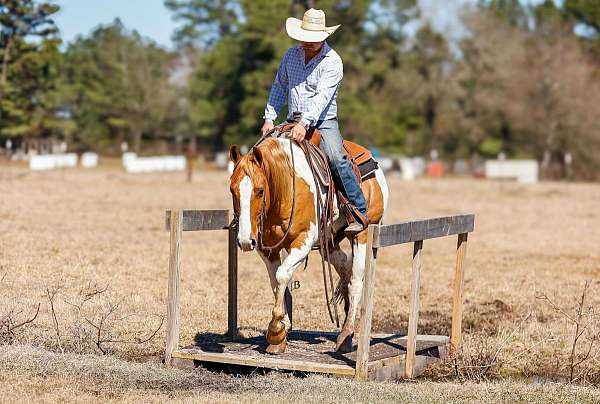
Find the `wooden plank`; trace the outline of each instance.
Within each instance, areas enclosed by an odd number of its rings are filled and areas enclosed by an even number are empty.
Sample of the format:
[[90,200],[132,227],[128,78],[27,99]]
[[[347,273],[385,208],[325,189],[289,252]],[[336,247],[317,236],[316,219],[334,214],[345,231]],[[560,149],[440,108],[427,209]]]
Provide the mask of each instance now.
[[389,225],[384,225],[378,226],[378,230],[375,234],[373,244],[375,248],[385,247],[393,245],[425,240],[440,237],[464,233],[472,232],[474,228],[474,214],[460,215],[413,221]]
[[277,356],[266,355],[259,357],[252,357],[231,353],[223,353],[207,352],[196,350],[181,349],[172,353],[174,358],[212,362],[271,369],[334,374],[341,376],[354,376],[355,372],[354,368],[348,365],[313,362],[287,359],[283,359]]
[[168,286],[167,319],[167,329],[165,353],[165,362],[167,366],[171,365],[172,352],[178,348],[180,325],[179,305],[180,289],[180,273],[181,261],[180,257],[182,230],[183,211],[172,210],[170,220],[170,250],[169,263]]
[[[348,367],[353,369],[357,353],[335,354],[333,348],[337,333],[308,331],[293,331],[289,334],[288,348],[284,354],[276,356],[268,355],[265,351],[267,344],[264,336],[242,338],[232,341],[226,337],[213,334],[198,337],[194,345],[175,351],[172,361],[173,366],[188,367],[203,361],[259,368],[263,367],[277,369],[332,373],[330,369],[343,369],[341,376],[349,376]],[[397,380],[404,376],[404,365],[406,337],[389,334],[372,334],[368,367],[368,380]],[[425,365],[444,356],[449,337],[433,335],[417,335],[417,353],[413,376],[418,376],[424,371]]]
[[[182,231],[197,231],[220,230],[227,228],[233,218],[230,210],[183,210],[183,224]],[[166,210],[165,226],[168,231],[170,227],[171,210]]]
[[237,338],[238,334],[238,257],[237,234],[237,225],[233,222],[229,225],[228,234],[228,314],[228,334],[231,339]]
[[405,378],[414,378],[416,347],[417,328],[419,313],[420,272],[421,270],[421,257],[423,241],[415,241],[414,245],[410,295],[409,308],[409,320],[408,327],[407,348],[405,368]]
[[356,361],[356,371],[355,378],[358,380],[368,380],[368,367],[371,331],[373,308],[374,283],[377,250],[373,246],[373,239],[374,233],[377,228],[376,224],[368,226],[368,232],[366,248],[365,269],[360,317],[359,329],[360,333],[358,339],[358,347]]
[[462,339],[462,322],[463,300],[464,278],[464,274],[466,263],[466,257],[468,233],[463,233],[458,236],[456,261],[453,286],[453,299],[452,320],[451,343],[451,349],[456,349],[460,346]]

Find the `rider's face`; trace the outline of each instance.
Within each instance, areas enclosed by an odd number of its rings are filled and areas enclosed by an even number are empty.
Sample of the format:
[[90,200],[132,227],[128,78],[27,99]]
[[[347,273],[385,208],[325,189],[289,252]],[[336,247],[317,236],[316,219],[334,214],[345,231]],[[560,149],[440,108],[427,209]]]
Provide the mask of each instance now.
[[323,42],[301,42],[303,49],[308,53],[314,53],[318,52],[321,48],[323,44]]

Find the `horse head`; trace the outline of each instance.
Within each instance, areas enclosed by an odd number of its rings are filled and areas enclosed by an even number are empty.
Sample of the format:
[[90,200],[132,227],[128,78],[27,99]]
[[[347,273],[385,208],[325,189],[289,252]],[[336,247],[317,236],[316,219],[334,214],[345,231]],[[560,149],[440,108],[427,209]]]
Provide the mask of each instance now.
[[257,248],[261,217],[265,212],[268,206],[268,180],[263,164],[263,158],[261,150],[257,147],[253,147],[249,153],[242,155],[237,146],[233,145],[230,149],[230,158],[235,164],[230,180],[230,191],[232,195],[234,211],[239,223],[237,239],[238,244],[242,250],[249,251]]

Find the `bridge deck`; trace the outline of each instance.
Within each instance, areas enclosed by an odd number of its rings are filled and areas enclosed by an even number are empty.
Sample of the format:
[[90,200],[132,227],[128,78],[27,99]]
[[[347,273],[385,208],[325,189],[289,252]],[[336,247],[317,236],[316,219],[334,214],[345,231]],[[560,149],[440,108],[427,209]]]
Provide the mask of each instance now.
[[[336,333],[302,331],[292,331],[289,336],[286,352],[280,355],[271,355],[265,352],[267,344],[264,336],[240,339],[233,341],[226,336],[214,334],[199,335],[194,344],[174,351],[172,355],[172,365],[179,367],[189,367],[208,362],[254,368],[321,373],[352,377],[355,373],[356,350],[346,354],[341,354],[334,351]],[[406,337],[398,335],[376,335],[372,337],[369,356],[369,378],[379,380],[400,378],[404,371],[404,360],[406,349]],[[418,373],[422,373],[426,365],[445,356],[448,336],[418,335],[417,342]]]

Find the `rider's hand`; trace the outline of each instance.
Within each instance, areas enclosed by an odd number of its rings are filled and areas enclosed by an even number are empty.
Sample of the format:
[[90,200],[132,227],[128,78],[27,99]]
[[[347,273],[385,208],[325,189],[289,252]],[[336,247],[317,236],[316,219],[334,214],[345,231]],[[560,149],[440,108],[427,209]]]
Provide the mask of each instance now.
[[263,125],[260,131],[262,135],[264,135],[274,128],[274,126],[273,122],[269,120],[265,120]]
[[290,134],[291,138],[295,140],[300,142],[300,141],[304,140],[306,134],[306,130],[304,126],[300,124],[297,124],[292,127]]

